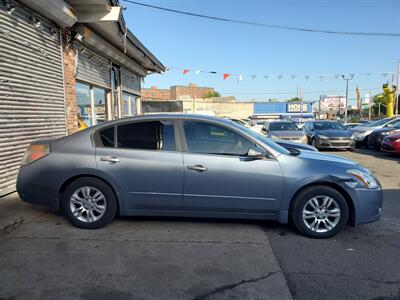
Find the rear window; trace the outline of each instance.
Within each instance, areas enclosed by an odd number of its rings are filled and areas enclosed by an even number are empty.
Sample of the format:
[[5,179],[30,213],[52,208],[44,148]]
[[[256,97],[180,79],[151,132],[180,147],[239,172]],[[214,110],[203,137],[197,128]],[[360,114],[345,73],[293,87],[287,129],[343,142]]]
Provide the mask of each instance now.
[[117,148],[135,149],[154,150],[174,151],[176,150],[175,143],[174,126],[172,121],[150,121],[148,122],[138,122],[125,124],[117,126]]
[[99,134],[101,144],[98,146],[107,147],[114,147],[115,145],[115,132],[114,127],[110,127],[100,131]]

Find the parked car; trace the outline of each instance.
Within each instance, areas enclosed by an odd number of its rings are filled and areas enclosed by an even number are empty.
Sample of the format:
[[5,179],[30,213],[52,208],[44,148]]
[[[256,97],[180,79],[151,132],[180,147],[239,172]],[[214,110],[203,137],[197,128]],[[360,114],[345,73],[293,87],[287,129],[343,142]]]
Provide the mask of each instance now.
[[249,119],[244,119],[230,118],[230,120],[241,125],[246,127],[258,133],[262,132],[261,131],[262,126],[256,123]]
[[292,142],[287,140],[273,139],[273,143],[274,142],[290,151],[294,149],[300,150],[317,151],[319,150],[311,145],[294,142]]
[[348,129],[350,129],[358,126],[362,124],[360,123],[344,123],[343,126]]
[[141,216],[145,215],[259,219],[271,220],[286,223],[290,220],[302,234],[316,238],[332,237],[350,224],[360,224],[376,221],[381,217],[382,191],[379,182],[369,170],[348,159],[312,151],[289,151],[267,138],[229,120],[197,115],[148,115],[121,119],[101,124],[62,138],[32,142],[26,152],[17,178],[17,191],[23,201],[45,205],[62,210],[69,221],[77,227],[90,229],[102,227],[111,222],[116,215]]
[[268,121],[264,123],[261,131],[268,137],[275,139],[288,140],[294,142],[307,144],[307,137],[304,132],[300,130],[294,122],[288,121]]
[[400,120],[399,122],[391,124],[385,127],[378,129],[374,130],[370,135],[369,139],[368,140],[368,144],[370,148],[375,148],[380,149],[383,140],[386,136],[397,133],[400,133]]
[[399,119],[389,118],[383,118],[385,119],[381,119],[365,124],[366,125],[363,124],[352,129],[351,129],[354,135],[354,138],[356,142],[356,146],[359,147],[364,146],[369,147],[368,140],[370,136],[370,135],[374,130],[386,127],[393,125],[398,122]]
[[317,120],[315,121],[309,121],[305,123],[304,131],[308,139],[308,143],[317,148],[318,149],[345,149],[350,150],[354,149],[355,145],[354,138],[351,131],[347,129],[341,124],[336,121]]
[[381,150],[386,152],[397,153],[395,154],[400,154],[400,133],[396,133],[385,137],[382,142],[381,146]]

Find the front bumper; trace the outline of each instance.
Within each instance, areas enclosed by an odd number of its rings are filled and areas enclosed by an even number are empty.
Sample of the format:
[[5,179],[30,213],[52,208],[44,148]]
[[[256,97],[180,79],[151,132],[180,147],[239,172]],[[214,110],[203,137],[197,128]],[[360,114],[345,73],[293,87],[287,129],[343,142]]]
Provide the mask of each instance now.
[[352,198],[354,207],[354,218],[353,222],[355,226],[356,225],[374,222],[378,221],[381,217],[383,201],[383,194],[381,188],[373,189],[365,189],[357,188],[355,189],[347,189]]
[[285,141],[297,143],[304,144],[308,144],[308,140],[307,139],[303,139],[289,138],[284,138],[278,137],[278,139]]
[[318,139],[318,148],[323,149],[353,149],[355,146],[355,141],[352,139]]
[[381,145],[381,150],[387,152],[396,153],[400,153],[400,143],[398,142],[389,142],[383,141]]
[[353,132],[354,136],[354,140],[357,142],[364,142],[365,138],[371,133],[368,131],[366,132]]

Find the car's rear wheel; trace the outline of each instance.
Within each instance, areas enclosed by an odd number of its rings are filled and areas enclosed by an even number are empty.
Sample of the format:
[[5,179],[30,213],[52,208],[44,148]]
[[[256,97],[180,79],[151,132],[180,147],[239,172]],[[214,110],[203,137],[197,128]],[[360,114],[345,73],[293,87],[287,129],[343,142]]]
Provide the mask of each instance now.
[[86,177],[82,177],[69,184],[65,190],[62,201],[63,201],[62,206],[64,213],[70,223],[80,228],[91,229],[101,228],[111,222],[115,216],[117,211],[117,200],[113,191],[110,186],[101,180],[96,178]]
[[349,209],[346,201],[342,195],[336,190],[330,187],[322,186],[311,186],[300,192],[293,201],[294,201],[291,208],[291,218],[294,225],[299,232],[306,236],[314,238],[328,238],[334,236],[347,226],[349,215]]

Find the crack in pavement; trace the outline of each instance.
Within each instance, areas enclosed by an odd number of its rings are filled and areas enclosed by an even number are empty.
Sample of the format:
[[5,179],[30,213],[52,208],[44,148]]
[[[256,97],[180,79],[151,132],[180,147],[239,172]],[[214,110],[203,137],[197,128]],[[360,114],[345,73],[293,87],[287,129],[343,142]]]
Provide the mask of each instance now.
[[121,242],[132,242],[155,243],[187,243],[210,244],[227,244],[250,245],[268,245],[264,242],[257,242],[227,241],[223,241],[203,240],[205,241],[197,240],[156,240],[134,239],[120,239],[98,238],[74,238],[52,237],[36,237],[22,236],[20,237],[10,237],[0,238],[0,241],[21,240],[52,240],[75,241],[88,241]]
[[249,283],[253,283],[264,280],[271,276],[282,272],[280,271],[276,271],[274,272],[270,272],[260,277],[250,279],[246,280],[242,280],[238,282],[231,284],[221,286],[216,288],[211,291],[195,297],[191,299],[194,300],[203,300],[208,298],[216,294],[222,293],[228,290],[231,290],[237,287],[237,286]]
[[400,280],[395,280],[389,281],[391,280],[386,281],[382,280],[378,280],[373,278],[362,278],[346,274],[336,273],[331,273],[305,272],[287,272],[289,273],[284,273],[289,276],[295,275],[318,276],[325,276],[342,277],[352,279],[367,281],[370,281],[375,283],[384,284],[400,284]]

